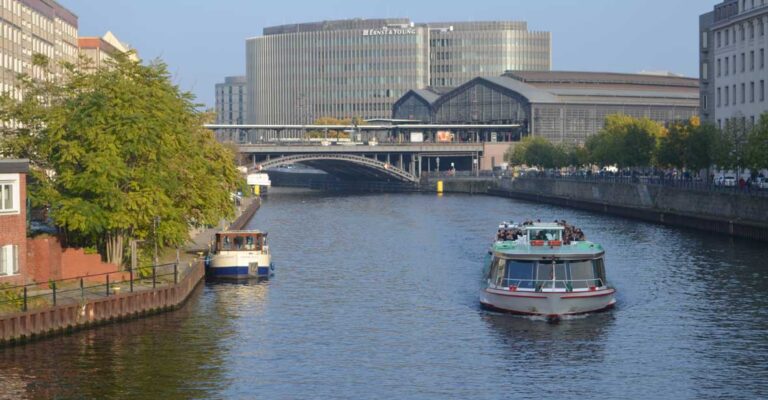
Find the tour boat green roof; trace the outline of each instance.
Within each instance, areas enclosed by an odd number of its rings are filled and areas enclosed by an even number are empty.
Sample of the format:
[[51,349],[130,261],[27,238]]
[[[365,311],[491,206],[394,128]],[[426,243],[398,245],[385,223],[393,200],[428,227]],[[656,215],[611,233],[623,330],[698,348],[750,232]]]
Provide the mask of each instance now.
[[601,245],[589,241],[575,242],[568,245],[552,246],[548,245],[540,246],[534,246],[527,243],[508,241],[498,242],[493,244],[492,249],[494,252],[504,256],[522,256],[528,258],[535,258],[551,256],[569,258],[578,256],[595,257],[602,255],[605,251]]

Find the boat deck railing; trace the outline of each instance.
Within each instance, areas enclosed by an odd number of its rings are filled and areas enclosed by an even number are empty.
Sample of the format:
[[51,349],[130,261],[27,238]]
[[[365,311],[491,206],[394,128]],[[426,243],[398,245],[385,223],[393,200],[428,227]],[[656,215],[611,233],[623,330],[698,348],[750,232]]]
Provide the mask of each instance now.
[[528,290],[541,291],[545,289],[560,289],[568,292],[582,289],[586,291],[606,286],[601,278],[574,280],[532,280],[507,278],[501,280],[501,287],[511,290]]

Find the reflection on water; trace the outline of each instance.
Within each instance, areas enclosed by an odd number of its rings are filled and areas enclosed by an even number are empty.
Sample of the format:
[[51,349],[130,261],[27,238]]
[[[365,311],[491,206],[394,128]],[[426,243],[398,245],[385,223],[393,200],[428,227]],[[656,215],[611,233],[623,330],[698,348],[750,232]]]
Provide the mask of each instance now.
[[[765,398],[768,394],[768,274],[765,245],[594,214],[491,197],[411,195],[343,196],[301,193],[271,194],[250,226],[269,231],[277,271],[272,281],[244,283],[207,282],[181,311],[0,351],[0,398],[277,398],[474,398],[580,398],[598,395],[605,398]],[[590,239],[605,245],[608,279],[618,290],[616,310],[593,315],[566,319],[558,323],[482,311],[477,303],[483,257],[499,220],[564,219],[583,228]]]

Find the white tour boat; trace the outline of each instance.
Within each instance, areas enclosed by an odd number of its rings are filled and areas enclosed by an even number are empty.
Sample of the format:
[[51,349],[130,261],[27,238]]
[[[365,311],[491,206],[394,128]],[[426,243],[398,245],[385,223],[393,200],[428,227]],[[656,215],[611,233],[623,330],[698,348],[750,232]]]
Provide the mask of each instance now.
[[595,312],[611,308],[615,303],[615,290],[606,281],[603,246],[587,241],[579,229],[563,223],[537,223],[527,222],[522,224],[502,223],[499,228],[497,239],[491,247],[484,274],[484,282],[479,301],[485,308],[498,311],[555,318],[563,316]]
[[273,268],[269,247],[267,243],[267,233],[255,230],[244,230],[240,231],[226,231],[217,233],[215,237],[215,245],[207,263],[209,276],[216,278],[236,279],[267,278],[271,275]]

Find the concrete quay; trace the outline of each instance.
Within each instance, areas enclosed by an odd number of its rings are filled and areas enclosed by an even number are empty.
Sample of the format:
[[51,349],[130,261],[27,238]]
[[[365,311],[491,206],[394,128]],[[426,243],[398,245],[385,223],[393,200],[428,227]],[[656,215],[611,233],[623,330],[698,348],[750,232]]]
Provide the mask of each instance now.
[[[768,241],[768,198],[764,196],[755,196],[737,192],[706,191],[654,184],[538,178],[470,179],[457,178],[444,180],[444,192],[483,194],[513,198],[527,201],[550,204],[632,218],[666,225],[694,229],[761,241]],[[435,191],[435,179],[421,186],[424,191]]]

